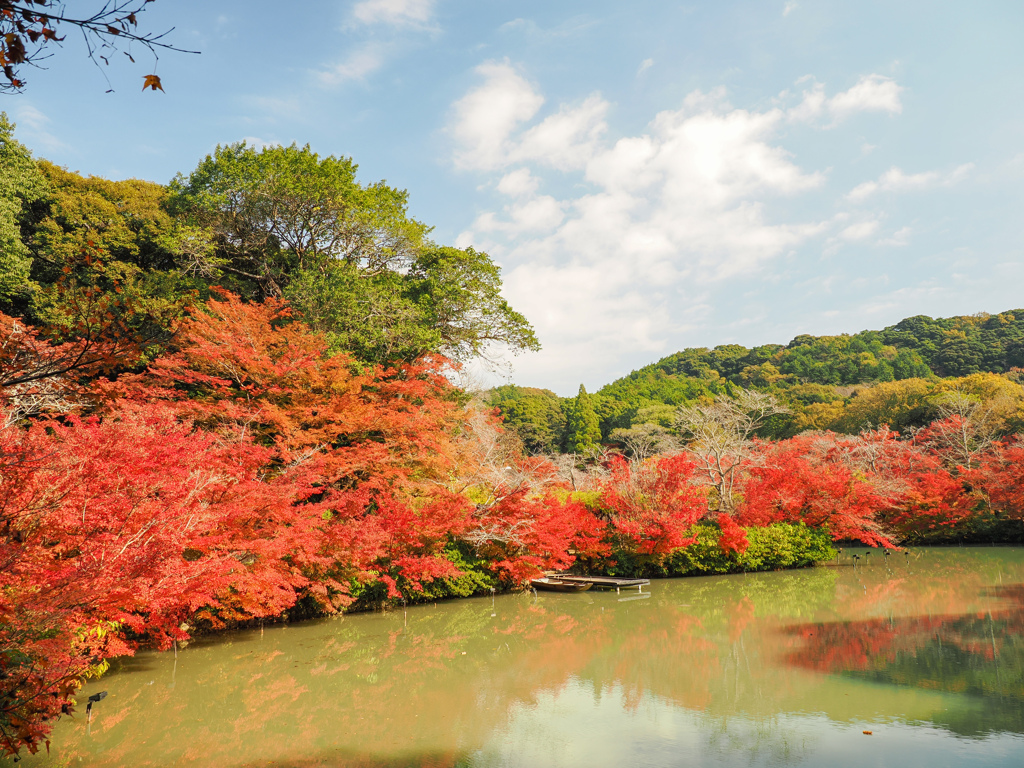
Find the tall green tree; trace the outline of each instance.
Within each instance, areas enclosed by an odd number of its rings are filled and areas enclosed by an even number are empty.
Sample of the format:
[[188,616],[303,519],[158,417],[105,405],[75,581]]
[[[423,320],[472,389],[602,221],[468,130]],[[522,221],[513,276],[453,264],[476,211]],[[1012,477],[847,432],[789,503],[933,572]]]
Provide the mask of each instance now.
[[9,121],[5,113],[0,113],[0,305],[18,297],[27,298],[32,261],[28,248],[23,241],[22,226],[27,216],[28,207],[45,195],[47,185],[37,165],[28,149],[14,139],[14,124]]
[[173,212],[212,230],[217,254],[223,259],[221,270],[234,279],[237,292],[255,299],[281,295],[290,282],[303,271],[328,271],[332,265],[344,264],[370,276],[408,268],[429,229],[407,215],[407,193],[388,186],[385,182],[363,185],[356,180],[357,165],[349,157],[321,157],[307,146],[276,146],[257,149],[243,142],[215,148],[187,178],[179,174],[171,184]]
[[501,297],[500,270],[485,253],[436,245],[427,238],[430,229],[407,214],[407,193],[380,182],[363,186],[356,179],[357,167],[350,158],[320,157],[308,147],[270,147],[258,150],[243,143],[218,148],[188,177],[179,176],[173,183],[172,209],[195,225],[210,229],[222,284],[254,300],[282,295],[307,323],[325,335],[335,351],[346,351],[363,361],[378,363],[409,360],[433,351],[458,360],[489,356],[494,348],[515,352],[540,348],[530,324]]
[[496,387],[488,393],[488,403],[500,410],[505,428],[514,430],[522,441],[526,451],[531,454],[553,454],[561,451],[566,427],[566,415],[556,394],[550,390],[524,387],[509,384]]
[[571,406],[567,415],[565,446],[567,452],[585,454],[599,447],[601,436],[598,420],[591,397],[586,391],[585,387],[581,384],[577,395]]

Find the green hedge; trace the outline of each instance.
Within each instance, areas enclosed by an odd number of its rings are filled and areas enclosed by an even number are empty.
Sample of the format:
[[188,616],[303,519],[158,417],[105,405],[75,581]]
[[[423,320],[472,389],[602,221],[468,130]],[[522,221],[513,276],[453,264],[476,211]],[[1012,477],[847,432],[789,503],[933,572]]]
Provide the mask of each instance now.
[[676,550],[659,565],[641,564],[628,552],[616,552],[614,558],[616,565],[608,569],[609,575],[632,576],[685,576],[778,570],[805,567],[834,558],[837,552],[832,545],[832,538],[826,529],[811,529],[804,524],[775,523],[765,527],[744,528],[750,545],[743,554],[723,551],[718,544],[720,531],[717,525],[709,523],[695,525],[690,534],[698,538],[692,545]]

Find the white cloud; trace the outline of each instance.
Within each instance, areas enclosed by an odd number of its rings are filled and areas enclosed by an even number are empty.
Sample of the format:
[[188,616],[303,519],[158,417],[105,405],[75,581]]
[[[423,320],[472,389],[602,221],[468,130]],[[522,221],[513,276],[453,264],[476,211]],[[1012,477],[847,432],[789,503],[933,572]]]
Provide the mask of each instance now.
[[459,167],[485,169],[497,168],[507,164],[508,142],[510,135],[519,124],[532,118],[544,103],[544,98],[507,62],[486,62],[475,69],[483,77],[485,83],[468,93],[454,105],[455,121],[453,132],[461,147],[456,156],[456,163]]
[[654,59],[648,58],[641,62],[641,64],[637,71],[637,75],[641,74],[654,65]]
[[559,112],[546,118],[538,125],[525,132],[517,144],[509,148],[505,162],[537,160],[547,165],[564,170],[583,168],[595,152],[600,138],[606,129],[604,120],[609,104],[595,93],[578,106],[561,108]]
[[788,0],[785,4],[782,12],[784,17],[789,15],[799,7],[799,4],[794,0]]
[[932,171],[915,174],[908,174],[898,167],[893,167],[881,175],[877,181],[870,181],[864,182],[855,187],[847,196],[851,201],[860,202],[879,192],[900,192],[920,190],[940,186],[952,186],[964,178],[974,167],[974,163],[967,163],[958,167],[948,174],[944,174],[938,171]]
[[877,231],[880,223],[876,220],[869,220],[856,223],[849,226],[844,229],[839,233],[839,237],[847,241],[858,241],[866,239],[874,235]]
[[850,89],[836,94],[830,98],[826,97],[825,86],[808,76],[801,78],[797,83],[811,83],[803,92],[801,103],[787,111],[788,119],[797,122],[811,122],[825,115],[829,116],[837,123],[859,112],[886,112],[890,114],[899,114],[903,111],[900,94],[904,89],[890,78],[875,73],[863,77]]
[[505,175],[498,183],[496,187],[499,192],[509,196],[518,197],[535,193],[539,187],[539,180],[531,174],[530,170],[526,168],[521,168]]
[[319,72],[318,77],[323,84],[330,86],[338,85],[345,82],[362,80],[383,66],[384,60],[379,49],[374,46],[365,46],[352,52],[345,60]]
[[379,23],[397,26],[425,26],[431,19],[433,14],[434,0],[363,0],[352,7],[352,18],[364,24],[375,24]]
[[834,96],[828,103],[828,109],[835,119],[842,119],[857,112],[868,111],[878,111],[896,114],[902,113],[902,104],[900,100],[900,94],[903,88],[890,78],[875,74],[863,76],[855,86]]
[[912,228],[908,226],[904,226],[889,237],[880,239],[877,244],[883,246],[902,247],[908,245],[910,236],[912,232]]
[[[341,31],[348,33],[346,49],[350,52],[343,60],[325,65],[313,73],[323,85],[334,86],[353,81],[362,81],[382,68],[397,51],[405,50],[411,34],[417,36],[425,32],[436,32],[437,28],[431,24],[436,0],[361,0],[352,6],[350,20]],[[364,41],[358,46],[352,41],[353,36]],[[376,27],[371,31],[365,27]],[[350,34],[355,30],[357,35]]]
[[[764,265],[833,225],[827,222],[775,222],[766,211],[771,200],[816,190],[824,181],[823,173],[804,171],[775,140],[788,121],[783,109],[756,111],[732,108],[721,90],[691,93],[680,108],[657,114],[642,134],[608,140],[608,103],[597,94],[542,117],[543,95],[508,63],[489,63],[477,69],[485,80],[454,105],[451,132],[457,142],[453,160],[462,169],[502,174],[495,181],[496,189],[512,201],[480,215],[457,241],[490,251],[505,267],[504,288],[512,303],[534,322],[546,351],[517,361],[520,376],[533,370],[595,365],[627,353],[664,351],[665,341],[689,322],[684,309],[707,287],[731,276],[756,274]],[[540,194],[536,167],[560,170],[578,191],[563,199]]]
[[[558,226],[565,219],[564,204],[549,196],[539,196],[517,202],[504,207],[505,218],[499,218],[494,212],[487,212],[477,217],[472,226],[473,233],[486,234],[499,232],[514,236],[529,232],[548,231]],[[468,233],[463,233],[457,240],[458,247],[464,247],[474,244]]]

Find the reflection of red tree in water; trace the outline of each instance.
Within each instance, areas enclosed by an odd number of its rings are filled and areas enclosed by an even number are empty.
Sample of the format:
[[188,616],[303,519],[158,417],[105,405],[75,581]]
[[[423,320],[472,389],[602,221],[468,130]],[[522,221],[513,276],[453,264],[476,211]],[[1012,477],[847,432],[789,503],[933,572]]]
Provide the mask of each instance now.
[[971,613],[873,619],[853,622],[797,625],[786,631],[804,642],[787,656],[787,661],[795,666],[833,674],[842,674],[901,685],[955,692],[1024,698],[1024,584],[993,588],[988,594],[1014,601],[1011,608]]

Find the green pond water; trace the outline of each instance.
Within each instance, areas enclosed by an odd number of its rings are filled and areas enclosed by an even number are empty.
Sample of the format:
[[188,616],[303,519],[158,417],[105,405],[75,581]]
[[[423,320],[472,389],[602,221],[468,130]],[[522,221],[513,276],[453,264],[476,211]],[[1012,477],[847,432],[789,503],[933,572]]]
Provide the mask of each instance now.
[[114,766],[661,766],[1023,766],[1024,751],[1024,548],[949,548],[885,556],[877,550],[854,567],[851,560],[801,571],[654,581],[647,594],[604,592],[503,595],[221,635],[201,640],[177,653],[143,653],[120,662],[101,680],[89,682],[80,697],[107,690],[88,724],[83,711],[56,724],[51,755],[28,758],[21,765]]

